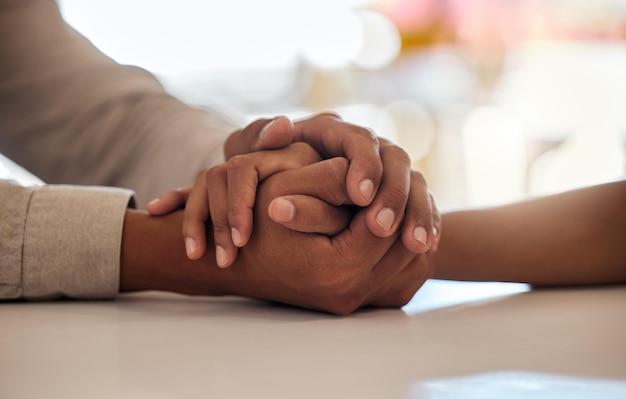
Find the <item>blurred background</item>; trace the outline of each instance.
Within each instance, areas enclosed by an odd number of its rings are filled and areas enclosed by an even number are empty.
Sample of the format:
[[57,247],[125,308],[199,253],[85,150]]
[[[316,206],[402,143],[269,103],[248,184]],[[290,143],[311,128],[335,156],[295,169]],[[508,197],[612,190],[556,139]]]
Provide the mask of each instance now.
[[121,63],[138,65],[154,73],[170,92],[191,105],[224,107],[250,119],[281,114],[297,117],[325,110],[339,111],[345,120],[366,126],[406,148],[416,168],[424,173],[441,209],[493,205],[616,179],[625,176],[626,116],[626,1],[620,0],[269,0],[89,0],[58,0],[66,20],[108,55]]

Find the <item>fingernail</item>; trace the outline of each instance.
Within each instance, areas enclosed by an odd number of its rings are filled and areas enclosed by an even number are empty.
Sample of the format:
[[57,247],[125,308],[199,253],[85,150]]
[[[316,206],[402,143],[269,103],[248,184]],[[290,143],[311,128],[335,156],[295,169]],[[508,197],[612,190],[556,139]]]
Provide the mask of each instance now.
[[237,228],[232,228],[231,230],[231,234],[233,242],[236,246],[241,247],[243,244],[243,240],[242,236],[240,232]]
[[389,208],[383,208],[383,209],[379,211],[376,217],[376,220],[380,226],[384,229],[388,231],[390,230],[393,224],[395,215],[393,211]]
[[270,216],[276,221],[284,223],[292,221],[294,217],[295,213],[295,208],[294,204],[290,201],[286,199],[282,198],[275,198],[272,204],[272,211]]
[[220,268],[224,268],[228,262],[229,260],[228,255],[224,248],[218,245],[217,247],[216,245],[216,260],[217,264]]
[[268,131],[270,127],[274,124],[275,120],[275,119],[265,125],[262,129],[259,135],[259,141],[263,141],[263,140],[267,134]]
[[418,241],[424,245],[426,245],[428,236],[427,237],[427,232],[424,227],[420,226],[414,228],[413,233],[413,238]]
[[198,246],[195,240],[191,237],[186,237],[185,239],[185,243],[187,256],[191,258],[197,251],[198,250]]
[[372,181],[368,179],[365,179],[359,183],[359,189],[365,200],[370,201],[373,194],[373,192],[374,186]]
[[161,199],[159,198],[157,198],[152,200],[147,203],[147,206],[153,205],[159,202],[160,202]]

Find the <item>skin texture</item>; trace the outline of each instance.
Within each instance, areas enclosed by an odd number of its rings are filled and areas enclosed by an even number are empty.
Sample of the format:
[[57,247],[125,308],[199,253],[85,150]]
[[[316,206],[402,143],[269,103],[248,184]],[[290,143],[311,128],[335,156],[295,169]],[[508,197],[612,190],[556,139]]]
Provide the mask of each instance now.
[[[402,224],[402,237],[406,247],[416,253],[423,253],[429,250],[436,236],[435,225],[436,208],[421,174],[410,170],[410,159],[404,150],[383,139],[377,138],[369,130],[343,122],[336,114],[320,114],[293,123],[285,117],[258,120],[230,136],[225,145],[226,163],[200,172],[193,186],[165,193],[158,199],[149,203],[147,209],[152,215],[161,215],[185,205],[185,218],[183,224],[183,235],[187,244],[187,253],[191,260],[200,258],[206,250],[205,227],[210,218],[212,224],[217,264],[221,267],[229,267],[237,256],[238,249],[248,244],[252,230],[253,208],[259,182],[282,170],[299,167],[337,156],[346,157],[350,162],[345,184],[347,194],[346,203],[368,207],[364,217],[369,230],[378,237],[391,237]],[[323,233],[328,231],[307,227],[302,231]],[[371,191],[366,202],[359,187]],[[409,191],[415,199],[408,203]]]
[[623,180],[493,208],[453,212],[442,215],[444,228],[436,256],[435,278],[476,281],[504,281],[523,282],[538,286],[584,285],[626,283],[626,180]]
[[[433,278],[451,280],[520,282],[539,287],[601,285],[626,283],[626,180],[584,188],[497,207],[449,212],[441,216],[442,233],[435,242],[432,250],[424,256],[416,257],[416,263],[429,264],[423,267],[433,268]],[[309,211],[319,199],[308,196],[287,197],[292,199],[293,214],[298,215],[298,226],[292,226],[276,218],[272,220],[295,229],[303,229],[319,217]],[[273,201],[282,201],[284,197],[278,197]]]
[[[350,222],[348,227],[332,237],[322,234],[293,231],[271,220],[268,214],[269,204],[275,197],[295,194],[309,196],[335,205],[347,202],[349,197],[345,185],[349,164],[345,158],[334,158],[300,168],[291,169],[272,175],[260,184],[254,211],[254,230],[248,245],[242,248],[233,266],[227,269],[217,268],[212,244],[199,260],[192,261],[185,257],[183,237],[179,234],[184,212],[178,211],[159,217],[151,217],[142,212],[128,211],[123,238],[120,292],[155,289],[198,295],[223,295],[232,294],[274,301],[337,314],[347,314],[365,306],[399,307],[405,304],[432,273],[428,256],[415,254],[405,248],[398,232],[390,237],[376,237],[369,229],[366,222],[366,209],[361,209],[345,218]],[[213,240],[209,228],[208,241]],[[345,212],[352,212],[352,208],[344,208]]]
[[[158,256],[154,251],[160,244],[145,248],[146,256],[136,257],[122,269],[122,290],[162,289],[185,293],[213,295],[236,294],[340,314],[346,314],[365,306],[399,307],[408,302],[427,278],[478,281],[500,281],[523,282],[538,286],[564,286],[626,283],[626,180],[497,207],[446,213],[437,224],[439,232],[431,250],[418,255],[406,250],[399,233],[389,238],[376,237],[367,227],[365,210],[341,205],[349,200],[344,183],[349,163],[341,157],[296,169],[290,169],[271,176],[261,183],[254,211],[254,231],[248,244],[242,249],[233,267],[223,270],[216,268],[211,250],[197,263],[190,262],[183,254],[182,236],[176,233],[183,218],[181,210],[161,218],[151,218],[141,214],[150,223],[168,221],[163,246],[175,245]],[[153,240],[148,236],[158,234],[162,227],[145,228],[127,247],[134,251]],[[320,213],[339,212],[342,222],[332,225]],[[329,226],[327,234],[301,232],[311,230],[320,222]],[[420,189],[409,193],[409,203],[420,196]],[[132,270],[149,271],[146,276]],[[419,174],[414,179],[419,184]]]
[[[417,255],[406,249],[399,236],[380,238],[371,233],[366,224],[366,210],[361,209],[353,216],[348,227],[333,237],[317,234],[309,234],[291,230],[271,221],[267,212],[255,212],[255,223],[270,226],[265,234],[254,235],[249,244],[241,251],[240,258],[244,266],[260,260],[261,265],[267,264],[272,266],[263,272],[258,264],[249,272],[272,277],[268,280],[260,278],[254,287],[267,286],[272,295],[283,295],[275,282],[291,277],[300,284],[305,284],[298,291],[306,295],[298,295],[296,305],[306,307],[319,304],[340,314],[349,313],[362,306],[385,306],[398,307],[407,303],[432,272],[427,255]],[[262,209],[276,197],[287,195],[296,187],[299,194],[318,198],[330,204],[345,203],[348,195],[343,185],[327,184],[321,192],[319,184],[312,180],[301,180],[300,176],[307,168],[298,171],[290,170],[267,179],[268,189],[259,192],[259,202]],[[336,158],[322,163],[332,163],[336,169],[323,173],[328,183],[342,175],[344,158]],[[298,249],[296,254],[276,257],[276,253],[271,248],[284,244],[285,238],[289,247]],[[320,164],[308,166],[308,169],[318,169]],[[234,270],[246,268],[235,263]],[[284,297],[291,301],[291,297],[287,291]],[[279,273],[273,273],[274,266],[279,268]],[[283,181],[276,185],[276,180]]]

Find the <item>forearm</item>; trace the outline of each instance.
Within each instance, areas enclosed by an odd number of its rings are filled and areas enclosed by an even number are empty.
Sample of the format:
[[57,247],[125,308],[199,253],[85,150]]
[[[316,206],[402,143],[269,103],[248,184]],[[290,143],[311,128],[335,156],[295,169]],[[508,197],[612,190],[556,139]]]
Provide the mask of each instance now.
[[216,266],[213,245],[207,245],[207,252],[202,259],[194,261],[189,260],[185,254],[183,237],[181,233],[182,219],[182,211],[178,211],[165,216],[152,217],[141,211],[130,210],[126,213],[122,243],[120,270],[120,292],[145,291],[150,290],[174,292],[191,295],[223,295],[229,293],[228,285],[231,273]]
[[435,278],[444,279],[480,281],[505,281],[524,282],[536,285],[565,285],[600,284],[626,282],[626,180],[490,209],[453,212],[443,215],[443,229],[435,264]]

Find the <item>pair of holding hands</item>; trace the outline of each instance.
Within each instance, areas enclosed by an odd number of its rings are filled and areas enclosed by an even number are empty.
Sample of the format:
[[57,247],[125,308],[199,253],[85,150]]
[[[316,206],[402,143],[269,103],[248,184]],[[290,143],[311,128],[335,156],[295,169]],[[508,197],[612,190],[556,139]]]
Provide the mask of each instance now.
[[[235,264],[231,272],[258,276],[256,284],[246,286],[239,294],[339,313],[348,313],[362,306],[403,306],[431,274],[433,253],[436,249],[441,229],[439,215],[422,175],[410,169],[410,160],[406,152],[386,140],[378,138],[366,129],[346,123],[334,114],[321,114],[293,123],[285,117],[258,120],[230,136],[225,145],[226,163],[200,172],[193,186],[169,192],[148,204],[147,209],[152,215],[162,215],[184,206],[183,235],[189,259],[200,259],[207,249],[207,243],[215,245],[215,262],[223,269]],[[207,223],[212,223],[213,239],[207,239]]]

